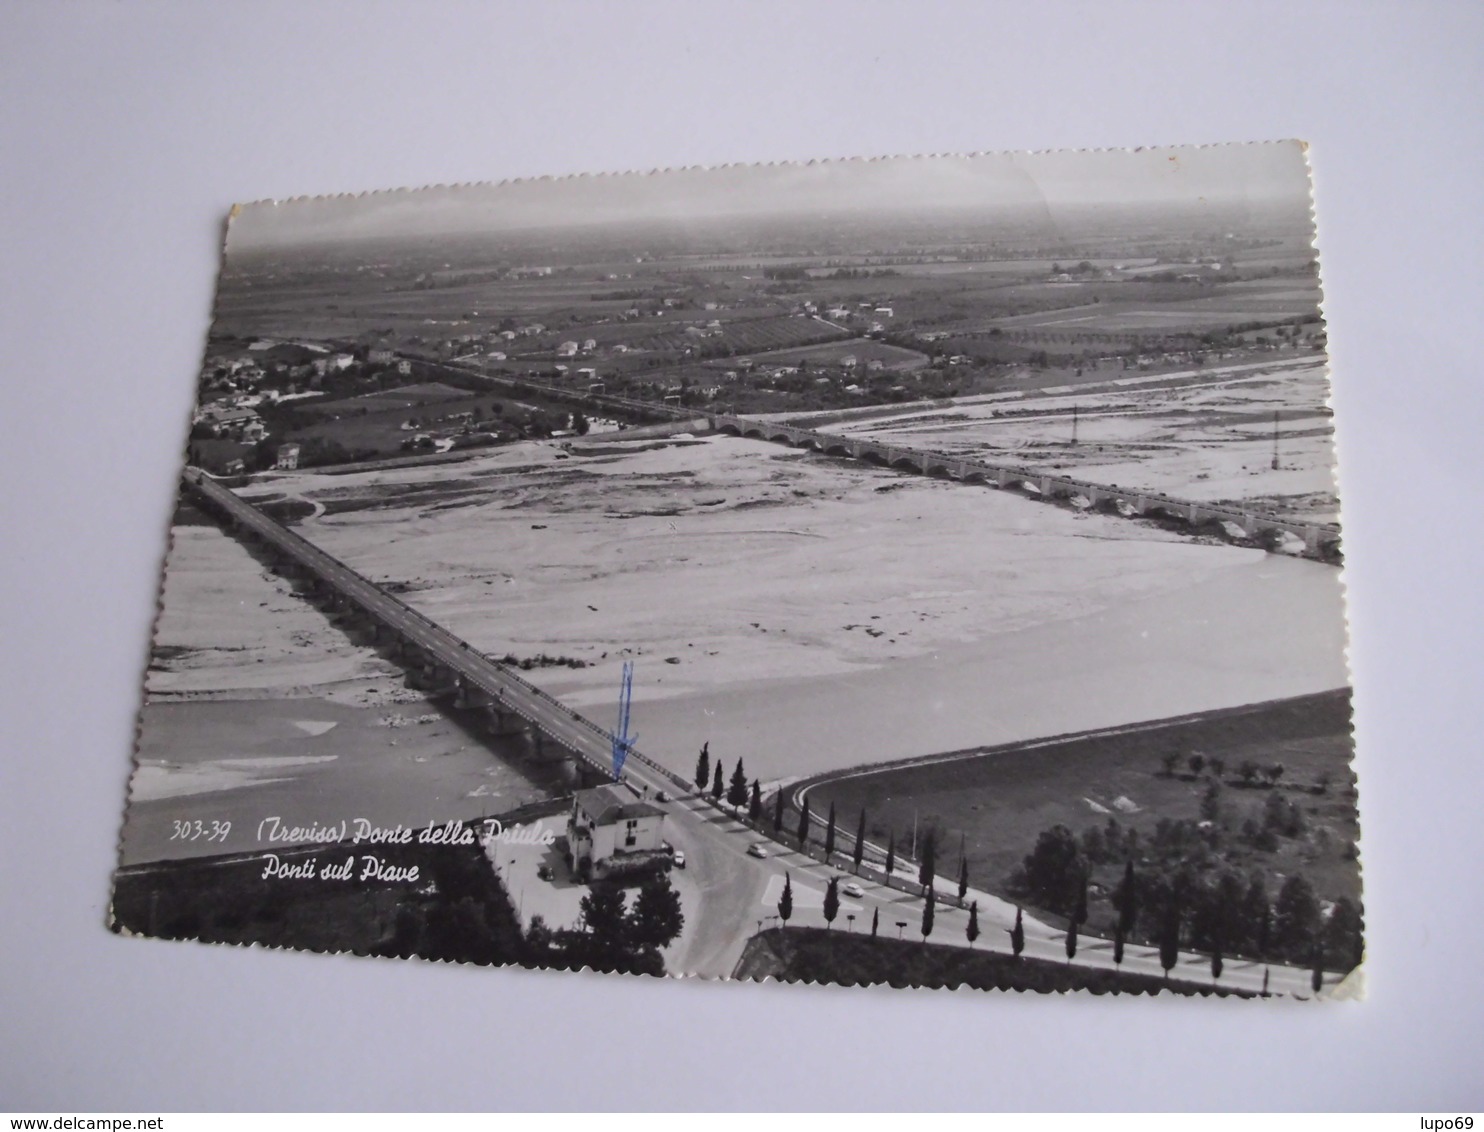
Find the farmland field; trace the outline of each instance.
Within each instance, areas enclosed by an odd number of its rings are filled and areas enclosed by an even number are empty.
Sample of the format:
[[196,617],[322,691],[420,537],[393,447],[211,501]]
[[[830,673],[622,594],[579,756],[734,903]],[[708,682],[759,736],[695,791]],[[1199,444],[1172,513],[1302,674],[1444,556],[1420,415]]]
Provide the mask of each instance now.
[[468,398],[474,395],[468,391],[433,382],[364,394],[356,397],[331,401],[306,402],[296,407],[296,412],[309,417],[339,417],[359,413],[393,412],[418,406]]
[[[813,365],[838,365],[842,357],[853,356],[861,363],[877,360],[882,361],[888,370],[907,371],[927,366],[929,360],[925,354],[869,339],[858,338],[816,346],[750,354],[751,361],[759,364],[796,365],[803,360]],[[736,364],[729,359],[722,362],[709,363],[716,366],[728,366]]]
[[1318,318],[1320,295],[1318,284],[1289,278],[1255,283],[1222,284],[1218,294],[1154,304],[1147,301],[1107,301],[1056,310],[1007,317],[996,321],[1004,329],[1042,329],[1073,332],[1105,333],[1128,332],[1170,333],[1183,330],[1204,331],[1249,322]]
[[[1350,764],[1353,752],[1348,691],[1337,691],[1098,734],[1060,738],[964,757],[922,760],[917,764],[824,780],[809,790],[810,803],[820,812],[832,804],[847,816],[866,810],[872,840],[912,830],[915,816],[932,814],[941,846],[963,847],[976,882],[999,891],[1042,831],[1061,823],[1078,834],[1115,816],[1120,824],[1150,837],[1161,819],[1195,821],[1200,817],[1202,797],[1216,784],[1227,820],[1236,828],[1261,811],[1271,793],[1303,807],[1313,837],[1265,851],[1233,844],[1228,851],[1234,865],[1276,869],[1282,876],[1302,871],[1327,899],[1359,896],[1359,879],[1347,853],[1359,834]],[[1264,767],[1283,764],[1281,787],[1263,787],[1237,774],[1247,760]],[[1218,774],[1190,773],[1188,757],[1198,755],[1222,760]],[[1178,755],[1177,773],[1161,772],[1162,754]],[[1123,865],[1120,860],[1103,868],[1110,889]]]

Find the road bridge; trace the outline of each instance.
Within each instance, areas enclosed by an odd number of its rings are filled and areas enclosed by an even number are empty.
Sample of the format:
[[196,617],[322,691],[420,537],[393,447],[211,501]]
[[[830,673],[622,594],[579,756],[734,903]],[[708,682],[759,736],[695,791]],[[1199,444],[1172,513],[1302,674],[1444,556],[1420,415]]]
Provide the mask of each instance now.
[[[612,734],[518,676],[310,542],[279,524],[198,469],[188,468],[183,477],[184,492],[222,520],[236,536],[260,545],[283,573],[300,576],[334,613],[366,624],[379,642],[387,645],[407,673],[408,683],[433,695],[452,695],[459,707],[476,711],[494,734],[528,733],[539,755],[567,763],[582,784],[613,781]],[[638,752],[630,751],[624,776],[654,791],[686,789],[688,784]]]
[[1182,499],[1156,492],[1095,483],[1035,468],[982,461],[860,438],[850,438],[784,424],[722,414],[705,414],[713,430],[731,435],[759,439],[923,475],[1014,490],[1044,501],[1067,501],[1084,508],[1135,518],[1164,519],[1195,529],[1205,529],[1225,539],[1271,544],[1285,534],[1303,541],[1305,556],[1334,563],[1340,560],[1340,531],[1337,525],[1302,521],[1260,510]]

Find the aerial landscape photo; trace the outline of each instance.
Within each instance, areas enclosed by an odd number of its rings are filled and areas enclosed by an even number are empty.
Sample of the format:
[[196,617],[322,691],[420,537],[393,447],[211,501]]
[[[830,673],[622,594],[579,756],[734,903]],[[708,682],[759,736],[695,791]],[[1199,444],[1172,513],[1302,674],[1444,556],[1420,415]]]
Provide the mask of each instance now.
[[733,166],[247,204],[233,209],[172,522],[110,915],[120,934],[494,965],[807,983],[1318,999],[1360,996],[1364,929],[1330,374],[1306,150],[1292,143]]

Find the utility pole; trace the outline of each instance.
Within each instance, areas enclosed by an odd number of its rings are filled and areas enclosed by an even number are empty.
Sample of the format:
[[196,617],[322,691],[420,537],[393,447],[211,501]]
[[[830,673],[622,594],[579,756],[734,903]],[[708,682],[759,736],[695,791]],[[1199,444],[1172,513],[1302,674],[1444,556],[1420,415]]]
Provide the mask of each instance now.
[[1273,452],[1271,466],[1273,470],[1279,470],[1280,466],[1279,451],[1279,411],[1275,409],[1273,419]]
[[1078,430],[1079,408],[1075,403],[1072,408],[1072,426],[1071,445],[1076,446],[1078,442]]

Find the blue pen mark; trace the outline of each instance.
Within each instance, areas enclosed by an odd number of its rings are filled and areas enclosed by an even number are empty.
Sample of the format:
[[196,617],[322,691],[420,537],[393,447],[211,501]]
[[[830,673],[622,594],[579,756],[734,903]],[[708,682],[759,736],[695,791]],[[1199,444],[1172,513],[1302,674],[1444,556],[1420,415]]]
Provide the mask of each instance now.
[[616,782],[621,779],[623,767],[638,736],[629,734],[629,729],[633,663],[625,660],[623,668],[620,697],[618,727],[612,735],[613,776]]

